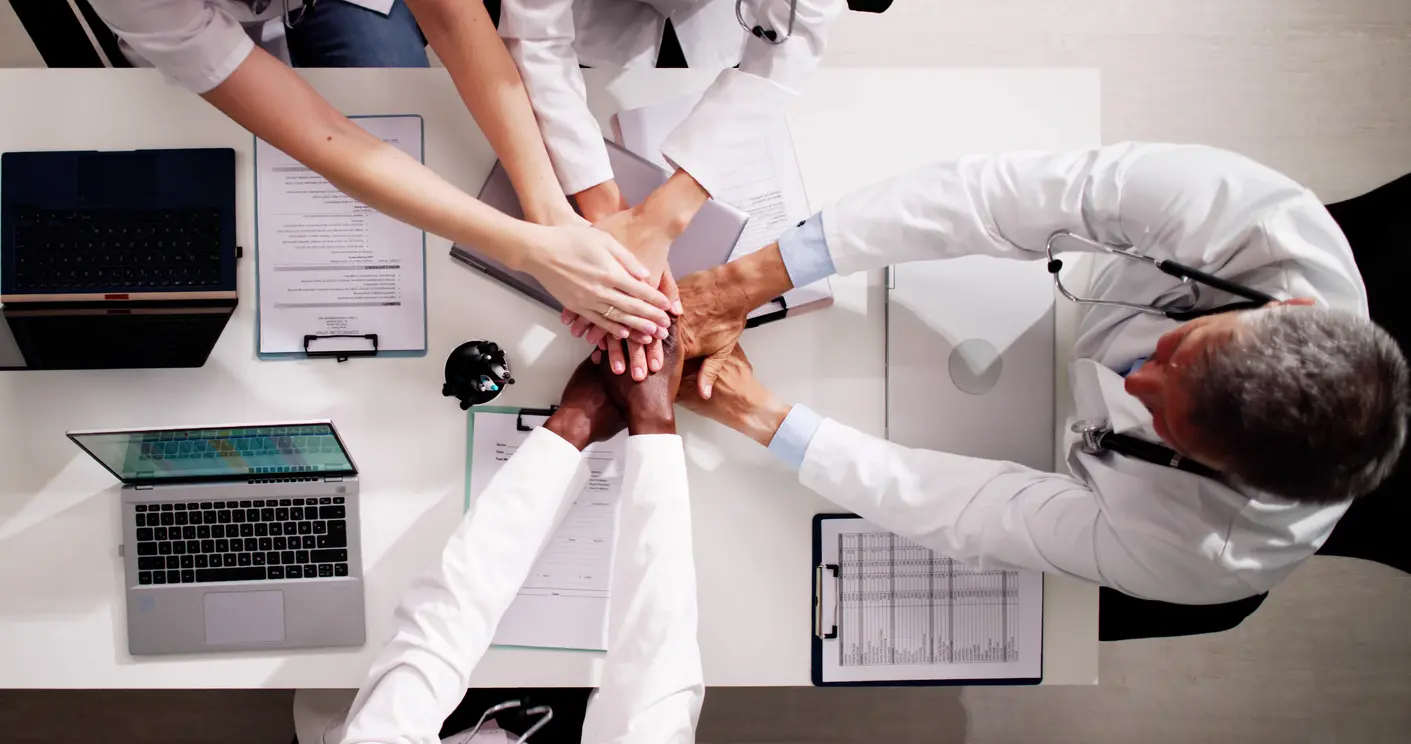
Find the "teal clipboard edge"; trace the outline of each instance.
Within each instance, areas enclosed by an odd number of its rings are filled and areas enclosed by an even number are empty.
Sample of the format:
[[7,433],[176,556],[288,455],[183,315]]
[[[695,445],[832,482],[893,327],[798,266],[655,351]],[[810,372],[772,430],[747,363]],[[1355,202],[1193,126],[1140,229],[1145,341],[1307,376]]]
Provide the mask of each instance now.
[[[1043,676],[1043,646],[1040,647],[1040,675],[1036,678],[927,680],[869,681],[849,681],[827,682],[822,679],[822,665],[823,641],[816,634],[814,624],[816,605],[819,595],[819,573],[815,570],[822,562],[822,526],[824,521],[839,519],[864,519],[857,515],[849,513],[818,514],[813,517],[811,565],[809,569],[811,584],[808,633],[811,647],[810,678],[815,687],[881,687],[964,686],[1029,686],[1042,684]],[[1041,624],[1046,623],[1048,618],[1042,617]]]
[[[467,412],[466,467],[464,492],[463,513],[469,511],[470,505],[471,474],[473,463],[475,416],[478,412],[515,415],[530,407],[490,406],[472,406]],[[519,649],[542,651],[564,651],[576,653],[603,655],[605,651],[597,649],[586,649],[557,647],[504,645],[491,643],[492,648]]]
[[[260,352],[261,322],[260,318],[259,229],[258,136],[251,135],[255,144],[252,150],[252,163],[254,178],[254,208],[255,230],[254,239],[256,296],[254,345],[257,358],[263,361],[275,361],[312,358],[303,352]],[[429,348],[429,303],[426,261],[426,232],[422,230],[423,292],[423,344],[420,350],[381,351],[369,358],[390,357],[400,357],[405,358],[426,356]],[[425,120],[420,114],[389,114],[385,115],[369,114],[347,116],[351,119],[417,118],[420,125],[420,144],[419,161],[425,165]]]

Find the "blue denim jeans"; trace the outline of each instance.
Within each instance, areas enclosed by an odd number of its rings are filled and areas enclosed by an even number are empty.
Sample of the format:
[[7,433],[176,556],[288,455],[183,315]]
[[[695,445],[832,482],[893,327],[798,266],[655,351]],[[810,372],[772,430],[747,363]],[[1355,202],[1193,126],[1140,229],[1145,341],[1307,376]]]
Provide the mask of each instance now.
[[286,32],[291,61],[295,67],[427,67],[426,41],[405,2],[397,0],[387,16],[341,0],[319,0],[312,13]]

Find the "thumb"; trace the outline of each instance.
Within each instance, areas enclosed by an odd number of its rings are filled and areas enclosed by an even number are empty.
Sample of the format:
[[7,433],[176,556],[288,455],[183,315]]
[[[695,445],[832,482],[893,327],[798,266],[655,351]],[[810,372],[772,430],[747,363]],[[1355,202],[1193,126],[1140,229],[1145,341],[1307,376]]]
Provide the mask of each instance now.
[[663,272],[659,289],[667,298],[671,305],[671,312],[678,317],[684,313],[684,309],[680,301],[678,285],[673,275],[669,265],[668,265]]
[[703,399],[711,399],[713,385],[722,371],[725,362],[734,350],[732,345],[713,354],[702,363],[698,381],[698,389]]

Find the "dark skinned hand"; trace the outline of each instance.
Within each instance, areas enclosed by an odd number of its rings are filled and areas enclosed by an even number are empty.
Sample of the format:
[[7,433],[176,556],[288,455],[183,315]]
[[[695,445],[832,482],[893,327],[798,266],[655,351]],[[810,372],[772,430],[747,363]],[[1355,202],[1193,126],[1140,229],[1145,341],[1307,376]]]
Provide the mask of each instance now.
[[558,408],[550,417],[544,426],[581,450],[590,444],[607,440],[622,430],[627,422],[621,408],[611,400],[604,385],[604,377],[617,377],[609,374],[604,375],[597,364],[586,358],[575,370],[566,385]]

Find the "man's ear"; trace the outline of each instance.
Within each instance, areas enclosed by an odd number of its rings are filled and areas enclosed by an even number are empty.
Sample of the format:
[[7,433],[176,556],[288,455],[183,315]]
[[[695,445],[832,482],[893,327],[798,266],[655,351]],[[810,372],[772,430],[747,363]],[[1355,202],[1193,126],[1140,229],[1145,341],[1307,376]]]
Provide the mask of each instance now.
[[1316,299],[1309,297],[1298,297],[1280,301],[1275,301],[1265,304],[1266,308],[1285,306],[1312,306],[1316,304]]

